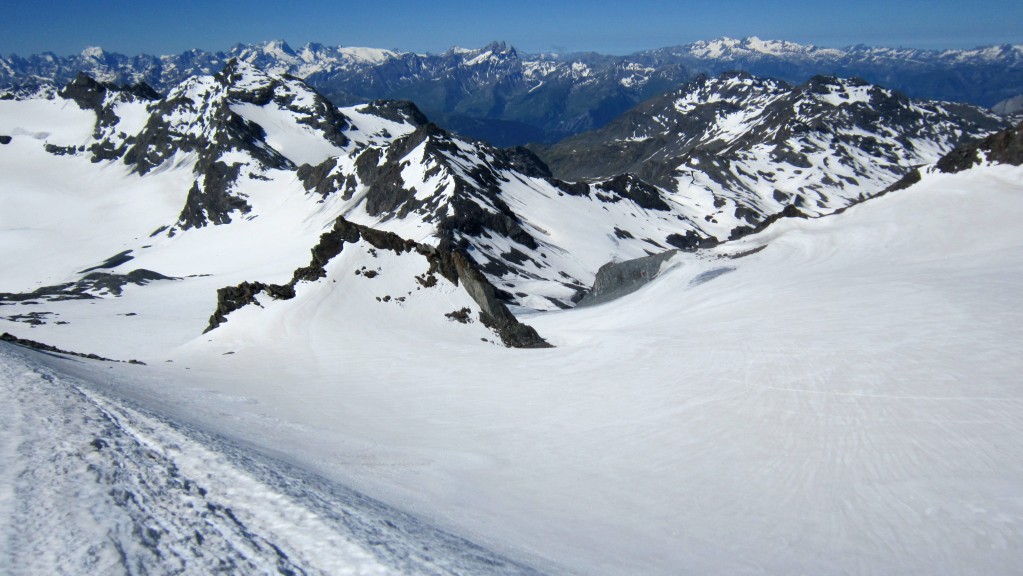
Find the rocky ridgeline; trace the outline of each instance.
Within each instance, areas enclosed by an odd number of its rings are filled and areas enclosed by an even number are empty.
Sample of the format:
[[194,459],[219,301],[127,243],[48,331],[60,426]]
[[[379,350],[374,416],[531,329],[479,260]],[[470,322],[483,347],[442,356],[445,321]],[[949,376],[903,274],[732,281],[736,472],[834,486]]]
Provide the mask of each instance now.
[[247,282],[219,289],[217,307],[210,319],[206,333],[226,322],[229,314],[245,306],[258,303],[257,296],[264,294],[276,300],[289,300],[296,297],[295,286],[300,282],[315,282],[326,277],[325,265],[343,251],[345,245],[364,241],[375,248],[391,251],[398,255],[414,252],[425,257],[430,266],[422,283],[426,289],[435,286],[437,273],[449,282],[462,287],[479,307],[479,320],[497,333],[506,346],[520,348],[541,348],[550,346],[533,328],[518,321],[497,297],[497,290],[463,250],[442,249],[401,238],[394,234],[351,223],[342,217],[338,217],[331,231],[324,233],[312,251],[310,264],[295,271],[289,284],[282,285]]

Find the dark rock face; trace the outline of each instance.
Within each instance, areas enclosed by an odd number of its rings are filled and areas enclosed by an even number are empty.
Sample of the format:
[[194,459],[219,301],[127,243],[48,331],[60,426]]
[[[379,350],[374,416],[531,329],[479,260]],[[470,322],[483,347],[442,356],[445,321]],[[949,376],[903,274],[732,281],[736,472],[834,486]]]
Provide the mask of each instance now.
[[103,106],[108,90],[117,90],[116,86],[109,84],[101,84],[81,71],[75,79],[68,84],[57,94],[61,97],[75,101],[81,109],[87,110],[100,111]]
[[411,100],[374,100],[366,105],[365,112],[378,116],[385,119],[400,123],[407,123],[417,127],[429,123],[428,119]]
[[942,173],[954,173],[966,170],[982,162],[981,153],[986,161],[1018,166],[1023,164],[1023,122],[1015,128],[1004,130],[975,143],[962,146],[955,149],[938,161],[936,166]]
[[553,177],[549,167],[530,149],[522,147],[496,149],[495,157],[495,168],[511,170],[530,177],[549,179]]
[[338,162],[332,158],[328,158],[318,165],[314,166],[305,163],[297,169],[296,175],[302,183],[306,191],[315,192],[325,198],[336,191],[348,188],[346,184],[351,180],[351,175],[335,171]]
[[463,324],[467,324],[472,322],[471,317],[471,311],[467,306],[462,308],[445,314],[445,316],[452,320]]
[[44,145],[44,149],[49,153],[58,156],[74,155],[85,149],[72,146],[59,146],[48,143]]
[[694,252],[700,249],[705,248],[712,247],[718,243],[714,238],[704,237],[692,230],[688,230],[685,235],[674,233],[667,236],[666,241],[669,244],[685,252]]
[[12,141],[12,137],[7,135],[0,135],[0,145],[6,145],[11,143]]
[[[486,278],[469,256],[460,250],[452,253],[440,253],[439,258],[443,259],[450,258],[457,273],[457,277],[466,291],[481,308],[480,318],[483,323],[497,332],[506,346],[517,348],[544,348],[551,347],[533,328],[518,321],[498,298],[496,289]],[[445,264],[442,268],[450,266]]]
[[889,192],[905,189],[921,181],[922,177],[919,169],[918,168],[911,171],[898,181],[887,188],[877,195],[879,196]]
[[238,177],[239,167],[236,163],[230,166],[218,160],[212,163],[202,176],[201,181],[194,182],[187,196],[185,205],[179,217],[179,222],[184,229],[203,227],[208,224],[226,224],[232,222],[230,214],[236,211],[246,214],[252,209],[244,199],[230,194],[230,190]]
[[675,249],[656,254],[622,262],[611,262],[604,265],[597,272],[593,286],[589,292],[577,303],[579,307],[590,306],[604,303],[634,292],[651,281],[659,274],[661,266],[676,254]]
[[[670,207],[661,196],[661,192],[655,187],[648,184],[632,174],[623,174],[598,183],[594,185],[599,197],[608,201],[614,202],[621,198],[630,200],[640,207],[649,210],[669,211]],[[614,194],[612,196],[600,195],[601,192]]]

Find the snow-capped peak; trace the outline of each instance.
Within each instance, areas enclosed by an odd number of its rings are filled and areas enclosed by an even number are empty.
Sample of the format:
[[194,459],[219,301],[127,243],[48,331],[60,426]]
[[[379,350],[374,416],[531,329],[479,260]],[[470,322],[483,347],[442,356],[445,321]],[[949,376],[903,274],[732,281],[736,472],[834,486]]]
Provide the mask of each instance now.
[[687,47],[689,52],[694,56],[702,58],[719,59],[725,59],[756,56],[788,57],[803,56],[818,49],[813,46],[809,46],[787,41],[771,40],[764,40],[756,36],[751,36],[743,39],[724,37],[709,41],[702,41],[691,44]]
[[360,47],[349,47],[339,46],[337,49],[338,53],[351,62],[361,64],[365,64],[369,65],[382,63],[390,59],[399,57],[399,53],[391,50],[374,48]]
[[264,54],[270,55],[279,58],[291,58],[295,56],[295,53],[289,45],[282,39],[278,39],[270,41],[263,45],[262,50]]
[[479,49],[467,49],[457,46],[450,49],[447,54],[466,58],[466,65],[477,65],[489,61],[499,61],[511,58],[518,58],[518,51],[513,47],[502,41],[495,41]]
[[102,47],[96,46],[89,46],[82,50],[81,55],[83,58],[100,59],[105,58],[106,54]]

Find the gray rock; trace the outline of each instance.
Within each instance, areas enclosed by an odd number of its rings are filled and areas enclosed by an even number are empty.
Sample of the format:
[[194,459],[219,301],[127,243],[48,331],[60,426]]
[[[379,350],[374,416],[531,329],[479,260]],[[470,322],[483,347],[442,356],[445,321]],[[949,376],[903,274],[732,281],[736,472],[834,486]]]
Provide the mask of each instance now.
[[671,259],[679,251],[675,250],[669,250],[657,254],[620,262],[612,262],[605,264],[598,270],[592,289],[578,302],[577,307],[593,306],[611,301],[636,291],[657,277],[663,264]]

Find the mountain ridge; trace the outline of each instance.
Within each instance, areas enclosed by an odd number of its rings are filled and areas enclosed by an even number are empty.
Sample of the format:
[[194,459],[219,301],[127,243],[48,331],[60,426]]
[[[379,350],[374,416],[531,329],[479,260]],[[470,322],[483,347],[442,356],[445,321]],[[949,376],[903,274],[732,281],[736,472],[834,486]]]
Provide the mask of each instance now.
[[232,57],[278,74],[288,74],[305,80],[339,106],[381,99],[414,100],[427,115],[446,128],[501,145],[547,142],[603,126],[624,111],[646,99],[669,90],[702,73],[714,76],[733,69],[800,83],[817,74],[857,77],[903,92],[912,97],[968,102],[988,107],[1023,93],[1023,45],[1000,45],[967,50],[930,50],[868,47],[828,48],[751,37],[741,40],[725,38],[616,56],[589,53],[529,55],[499,41],[478,49],[454,48],[436,55],[371,48],[332,47],[312,42],[296,50],[282,40],[249,45],[239,44],[220,52],[193,50],[168,56],[122,55],[88,47],[81,54],[62,57],[51,53],[0,58],[0,88],[49,82],[61,86],[83,71],[102,82],[134,84],[144,82],[163,92],[190,76],[215,74]]

